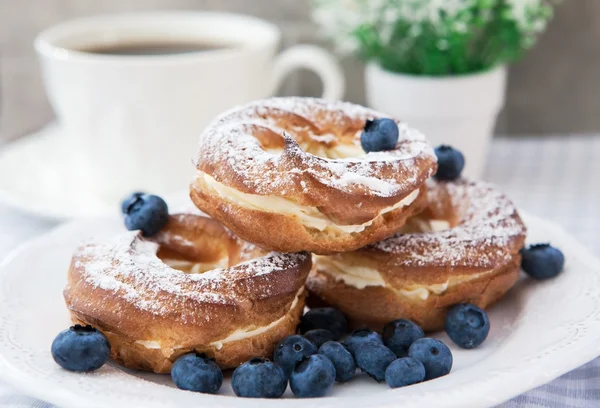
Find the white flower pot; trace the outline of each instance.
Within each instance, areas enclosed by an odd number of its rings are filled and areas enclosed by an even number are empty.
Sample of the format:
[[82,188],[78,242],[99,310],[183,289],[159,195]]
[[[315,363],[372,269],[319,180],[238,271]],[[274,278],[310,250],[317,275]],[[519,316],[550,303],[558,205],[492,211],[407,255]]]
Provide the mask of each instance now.
[[466,166],[463,174],[471,178],[480,178],[484,168],[487,151],[491,140],[497,116],[504,104],[505,99],[506,67],[500,67],[487,72],[469,75],[441,77],[425,77],[401,74],[385,71],[376,64],[372,63],[366,67],[366,81],[367,102],[372,108],[386,113],[418,129],[427,136],[433,145],[446,144],[460,149],[466,157]]

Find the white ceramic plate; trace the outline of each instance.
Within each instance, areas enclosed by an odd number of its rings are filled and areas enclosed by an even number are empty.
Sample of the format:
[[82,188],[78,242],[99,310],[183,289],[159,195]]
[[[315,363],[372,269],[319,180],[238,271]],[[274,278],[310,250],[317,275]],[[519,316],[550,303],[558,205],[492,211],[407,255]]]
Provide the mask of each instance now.
[[[74,374],[61,369],[53,362],[49,350],[54,336],[70,324],[61,294],[71,253],[80,241],[91,236],[107,236],[123,230],[119,222],[111,220],[90,220],[71,223],[25,245],[12,254],[0,267],[0,375],[26,393],[63,407],[132,407],[157,408],[184,406],[235,407],[286,407],[295,408],[344,406],[349,407],[465,407],[494,405],[551,380],[593,359],[600,351],[600,262],[559,227],[534,217],[526,216],[531,242],[550,241],[564,251],[567,261],[565,272],[553,281],[537,282],[523,279],[504,300],[489,311],[492,328],[489,338],[480,349],[468,351],[451,346],[456,361],[452,372],[443,378],[400,389],[392,390],[361,375],[347,384],[336,385],[330,397],[314,400],[293,399],[288,389],[285,400],[250,400],[233,397],[229,381],[225,382],[220,395],[216,396],[186,392],[174,388],[168,376],[132,372],[110,364],[91,374]],[[444,334],[435,336],[450,343]]]

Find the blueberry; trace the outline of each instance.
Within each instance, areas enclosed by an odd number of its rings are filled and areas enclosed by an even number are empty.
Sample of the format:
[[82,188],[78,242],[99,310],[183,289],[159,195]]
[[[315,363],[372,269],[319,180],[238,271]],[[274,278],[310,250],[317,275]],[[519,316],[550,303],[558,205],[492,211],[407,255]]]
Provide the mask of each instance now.
[[161,229],[165,227],[168,221],[168,208],[166,202],[161,198],[157,196],[144,194],[136,197],[132,196],[125,214],[125,225],[128,230],[141,230],[144,236],[152,236],[158,233]]
[[374,152],[392,150],[395,148],[399,138],[399,131],[397,123],[393,119],[381,118],[383,119],[367,120],[360,138],[362,147],[365,152]]
[[378,382],[384,381],[385,377],[385,372],[388,366],[396,359],[396,355],[388,348],[382,344],[377,342],[366,342],[358,345],[355,350],[355,358],[356,364],[360,369]]
[[385,374],[385,382],[392,388],[397,388],[414,384],[421,382],[425,379],[425,368],[420,361],[410,357],[403,357],[405,358],[400,358],[392,362],[387,368]]
[[274,362],[280,365],[288,378],[296,365],[305,358],[317,353],[318,351],[317,347],[311,342],[305,338],[299,335],[292,335],[281,341],[275,349],[273,356]]
[[334,340],[334,336],[329,330],[323,329],[314,329],[304,333],[304,337],[313,343],[317,348],[326,342]]
[[424,337],[424,332],[419,326],[410,320],[403,319],[399,319],[389,322],[384,326],[383,337],[384,344],[389,348],[399,357],[406,357],[408,354],[408,349],[413,342]]
[[438,170],[434,177],[438,180],[447,181],[452,181],[459,178],[465,165],[465,159],[462,153],[450,146],[442,145],[435,148],[435,152],[438,162]]
[[291,374],[290,379],[290,386],[293,393],[296,397],[305,398],[311,398],[324,396],[330,391],[334,384],[336,375],[334,364],[326,357],[320,354],[316,354],[304,359],[298,364]]
[[223,381],[223,376],[222,372],[214,360],[207,357],[203,354],[190,353],[181,356],[175,362],[171,370],[171,377],[177,387],[181,389],[197,392],[213,394],[218,393]]
[[426,373],[425,380],[429,380],[443,376],[449,373],[452,367],[453,359],[451,351],[443,342],[430,338],[423,338],[414,342],[409,349],[409,356],[418,360],[424,365]]
[[329,307],[324,307],[322,308],[314,308],[309,310],[301,319],[299,327],[300,333],[305,333],[314,329],[325,329],[330,331],[334,336],[334,340],[337,340],[345,334],[347,330],[347,321],[344,315],[339,310]]
[[323,355],[330,359],[334,365],[336,372],[336,381],[341,382],[345,382],[349,380],[354,376],[356,368],[356,364],[354,359],[350,353],[340,342],[330,341],[325,343],[319,348],[318,353]]
[[374,342],[378,343],[383,344],[383,340],[379,334],[367,328],[364,328],[353,331],[344,341],[344,346],[349,350],[352,355],[355,355],[355,351],[358,346],[363,343],[370,342]]
[[482,344],[487,337],[490,329],[490,323],[486,312],[477,306],[472,304],[459,304],[452,307],[446,315],[445,324],[445,328],[446,332],[453,342],[462,348],[469,349],[475,348]]
[[283,395],[287,387],[287,378],[283,370],[279,365],[261,358],[254,358],[234,369],[231,382],[234,393],[239,397],[254,398],[278,398]]
[[522,260],[522,269],[531,277],[537,280],[543,280],[555,277],[563,270],[565,259],[563,253],[558,249],[548,244],[537,244],[521,250]]
[[107,339],[101,332],[89,325],[83,326],[77,324],[59,333],[54,340],[51,346],[51,353],[55,362],[63,368],[70,371],[79,372],[88,372],[96,370],[103,366],[107,361],[110,355],[110,345]]
[[134,192],[122,200],[121,205],[121,212],[126,215],[129,211],[130,207],[134,204],[139,200],[141,196],[145,195],[147,193],[141,192]]

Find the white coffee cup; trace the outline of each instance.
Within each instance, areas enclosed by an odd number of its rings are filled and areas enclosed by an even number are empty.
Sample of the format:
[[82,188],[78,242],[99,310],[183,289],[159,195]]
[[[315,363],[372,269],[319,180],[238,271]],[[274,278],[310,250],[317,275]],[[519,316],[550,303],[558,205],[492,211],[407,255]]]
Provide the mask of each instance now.
[[[275,25],[256,18],[226,13],[160,11],[85,18],[60,24],[42,32],[35,40],[35,47],[40,57],[45,86],[66,142],[80,158],[80,164],[72,171],[85,172],[98,195],[104,200],[116,200],[132,190],[143,190],[163,194],[187,188],[194,170],[191,163],[201,131],[216,115],[239,104],[273,95],[287,74],[300,67],[315,71],[323,81],[323,97],[327,99],[342,99],[344,90],[343,74],[336,60],[323,49],[309,45],[294,46],[276,56],[282,33]],[[154,42],[179,42],[223,45],[223,48],[201,52],[157,55],[114,55],[86,52],[90,48]]]

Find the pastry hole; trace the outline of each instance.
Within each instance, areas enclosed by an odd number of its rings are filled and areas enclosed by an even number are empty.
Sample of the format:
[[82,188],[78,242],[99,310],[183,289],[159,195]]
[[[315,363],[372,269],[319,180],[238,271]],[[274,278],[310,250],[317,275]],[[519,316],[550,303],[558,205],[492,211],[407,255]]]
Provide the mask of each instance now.
[[280,154],[284,148],[284,140],[281,134],[284,130],[293,137],[303,151],[316,156],[331,159],[340,159],[364,156],[365,153],[360,145],[359,140],[356,133],[352,133],[339,135],[332,130],[322,130],[310,126],[302,120],[290,123],[284,122],[277,123],[277,127],[270,128],[266,126],[252,125],[252,131],[254,136],[260,144],[264,151],[274,154]]
[[215,269],[224,268],[228,268],[228,260],[226,259],[220,260],[214,263],[204,263],[178,259],[163,259],[163,262],[172,268],[188,274],[201,274]]
[[313,155],[329,159],[342,159],[360,157],[366,154],[360,145],[351,143],[344,143],[330,142],[327,138],[335,136],[327,135],[323,136],[315,135],[311,135],[309,140],[298,144],[306,152]]
[[161,245],[157,255],[165,264],[176,270],[189,274],[201,274],[216,269],[229,267],[230,261],[227,251],[220,251],[216,248],[214,252],[200,253],[196,253],[194,257],[174,251]]

